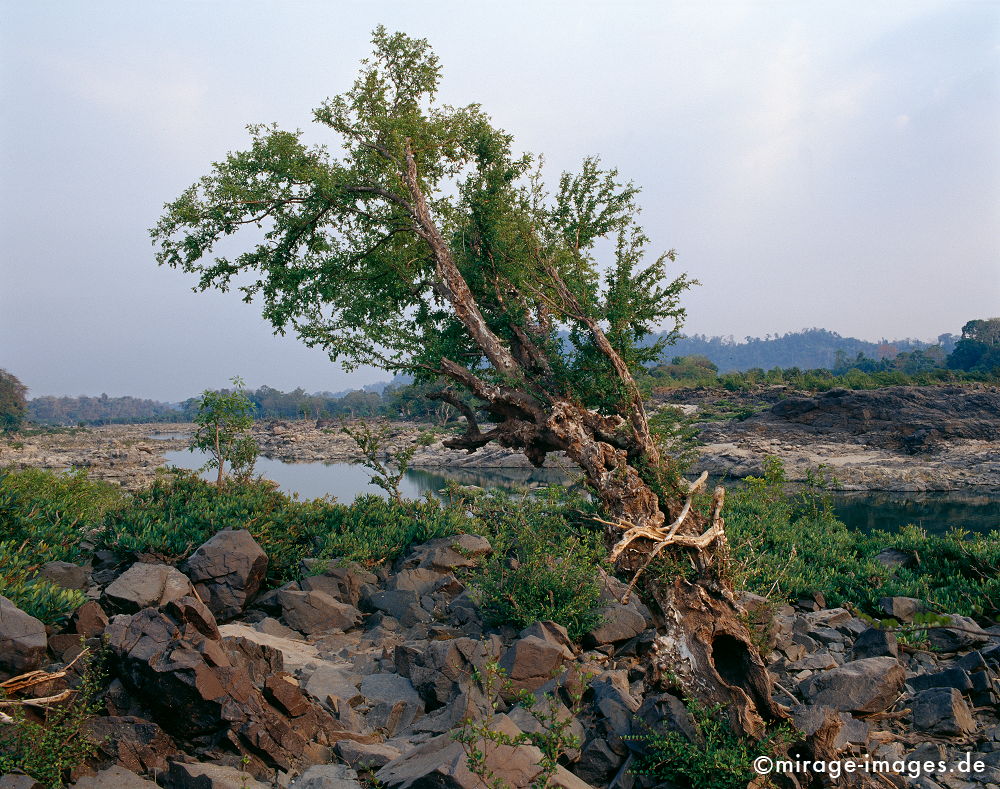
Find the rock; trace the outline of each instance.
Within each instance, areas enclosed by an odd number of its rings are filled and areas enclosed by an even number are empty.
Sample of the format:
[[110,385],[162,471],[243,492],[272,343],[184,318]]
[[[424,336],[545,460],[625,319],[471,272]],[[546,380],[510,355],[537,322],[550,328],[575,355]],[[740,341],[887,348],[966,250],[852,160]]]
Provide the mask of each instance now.
[[893,618],[902,623],[908,623],[912,622],[915,615],[926,610],[923,601],[913,598],[896,596],[898,597],[884,597],[879,600],[879,608],[889,617]]
[[324,765],[315,765],[308,768],[291,785],[292,789],[360,789],[360,785],[356,771],[347,765],[337,764],[328,764]]
[[0,596],[0,672],[16,675],[36,669],[40,666],[45,657],[47,646],[46,628],[41,621],[19,609],[6,597]]
[[70,620],[70,626],[73,632],[85,638],[99,637],[103,633],[109,622],[108,616],[98,602],[90,600],[78,608]]
[[356,565],[346,567],[330,566],[327,561],[328,566],[321,575],[310,575],[302,579],[300,583],[301,588],[306,591],[322,591],[341,602],[355,606],[359,605],[362,589],[367,585],[374,585],[377,581],[377,577],[373,574]]
[[253,680],[272,668],[281,653],[258,646],[266,670],[256,668],[238,642],[222,641],[207,608],[194,598],[182,598],[160,610],[148,607],[132,615],[117,615],[107,627],[105,638],[123,684],[181,746],[191,748],[196,744],[223,743],[249,759],[248,771],[259,776],[276,768],[287,772],[303,763],[325,759],[326,747],[346,734],[343,727],[312,702],[306,712],[291,720],[278,706],[272,706]]
[[572,658],[572,653],[563,645],[552,639],[535,636],[529,636],[519,639],[512,644],[500,659],[500,667],[505,670],[514,690],[535,690],[550,680],[568,658]]
[[99,771],[96,775],[81,777],[73,786],[79,789],[156,789],[157,783],[144,779],[124,768],[117,766],[113,766],[107,769]]
[[178,752],[177,746],[171,737],[156,723],[133,716],[105,716],[91,719],[85,724],[88,735],[93,742],[98,743],[100,754],[134,773],[152,773],[167,770],[167,759]]
[[875,561],[888,568],[905,567],[911,566],[914,562],[914,557],[909,553],[893,548],[885,548],[873,557]]
[[394,589],[396,590],[380,590],[366,597],[369,607],[387,614],[397,620],[405,628],[410,628],[421,622],[430,622],[432,618],[431,614],[422,607],[420,596],[416,591]]
[[194,592],[190,582],[184,574],[172,567],[160,564],[135,563],[104,590],[105,598],[114,609],[126,613],[132,613],[148,607],[157,608],[185,596],[193,596]]
[[295,718],[305,714],[309,711],[310,705],[298,684],[292,677],[282,672],[272,674],[265,679],[263,688],[264,694],[268,701],[280,708],[283,712],[291,718]]
[[569,637],[567,629],[553,621],[539,621],[523,629],[519,634],[519,638],[524,638],[530,636],[538,637],[563,648],[565,656],[571,660],[574,656],[573,643]]
[[420,706],[422,712],[423,702],[410,680],[397,674],[389,673],[380,673],[366,676],[361,680],[359,692],[370,702],[406,700]]
[[422,648],[408,644],[397,647],[394,654],[394,666],[399,674],[410,679],[430,711],[453,701],[471,685],[473,671],[484,670],[488,661],[496,657],[499,645],[491,641],[480,641],[469,638],[456,638],[443,641],[432,641]]
[[424,702],[409,679],[393,674],[371,674],[363,678],[360,685],[360,692],[373,706],[367,717],[368,724],[374,729],[387,731],[390,737],[407,727],[424,712]]
[[65,589],[76,590],[85,590],[89,584],[89,574],[86,568],[75,564],[63,561],[50,561],[41,566],[37,576]]
[[614,775],[624,760],[622,756],[615,752],[603,738],[594,738],[586,742],[582,749],[580,758],[574,766],[575,774],[582,780],[589,784],[597,786],[607,786]]
[[404,569],[398,573],[389,577],[384,585],[387,590],[413,592],[419,597],[433,592],[435,588],[445,577],[442,573],[431,569],[423,568]]
[[266,574],[268,563],[268,557],[246,529],[220,531],[199,547],[182,566],[182,570],[191,580],[200,597],[219,621],[226,621],[239,615],[258,592]]
[[477,566],[481,557],[491,554],[493,549],[488,540],[481,536],[469,534],[462,534],[449,537],[434,539],[417,547],[407,556],[402,565],[403,569],[418,567],[446,573],[459,569]]
[[0,776],[0,789],[44,789],[43,785],[30,776],[19,773],[8,773]]
[[237,623],[230,623],[219,627],[220,634],[224,639],[239,638],[278,650],[282,656],[284,669],[292,673],[297,672],[309,665],[317,665],[323,662],[319,657],[317,648],[313,645],[305,642],[297,635],[294,639],[282,637],[259,631],[249,626]]
[[330,696],[342,699],[348,703],[363,701],[363,697],[357,688],[362,679],[361,675],[354,672],[347,665],[336,665],[329,663],[323,663],[311,674],[305,684],[306,693],[325,704]]
[[939,672],[918,675],[907,680],[908,684],[917,692],[932,688],[953,688],[964,694],[972,690],[973,685],[968,673],[960,668],[952,668]]
[[918,692],[911,704],[913,723],[914,728],[920,731],[947,736],[957,736],[974,732],[977,726],[966,703],[959,692],[953,688],[934,688]]
[[680,699],[669,693],[647,696],[636,713],[632,731],[637,736],[626,741],[628,748],[639,754],[645,754],[649,751],[646,742],[648,737],[661,736],[668,732],[677,732],[691,742],[697,742],[699,738],[698,730],[692,717]]
[[604,607],[599,611],[602,618],[602,623],[585,635],[583,639],[585,646],[592,647],[604,644],[611,644],[625,641],[638,635],[644,631],[646,626],[646,621],[642,614],[633,607],[613,604]]
[[342,760],[356,770],[373,771],[400,757],[401,753],[398,749],[384,743],[361,743],[350,740],[343,740],[337,743],[335,749]]
[[858,636],[854,643],[851,653],[851,660],[857,660],[874,657],[898,657],[898,647],[897,638],[895,633],[875,628],[868,628]]
[[990,634],[984,630],[970,617],[952,615],[945,617],[953,627],[935,627],[927,630],[928,640],[932,647],[942,652],[953,652],[987,644],[990,640]]
[[[481,789],[482,779],[470,771],[467,764],[467,756],[462,744],[454,741],[449,733],[434,738],[388,763],[375,774],[376,780],[389,789],[436,787],[452,789]],[[532,745],[495,745],[481,741],[474,746],[486,750],[485,767],[497,781],[518,789],[529,786],[540,773],[541,752]],[[489,720],[488,727],[512,739],[521,735],[520,730],[502,713]]]
[[817,671],[821,671],[837,667],[839,664],[828,651],[821,650],[792,662],[788,666],[788,670],[792,672],[797,672],[805,670]]
[[168,772],[162,779],[165,789],[269,789],[270,784],[265,784],[253,779],[247,772],[234,767],[215,764],[172,762]]
[[286,624],[307,635],[335,629],[345,631],[357,625],[361,617],[361,612],[353,606],[339,601],[322,592],[298,591],[285,590],[281,592],[278,597]]
[[303,640],[304,638],[302,634],[288,627],[276,619],[270,617],[266,617],[254,624],[254,628],[259,632],[280,638],[295,640]]
[[895,701],[905,682],[905,671],[893,657],[875,657],[848,662],[841,666],[812,676],[800,683],[799,689],[812,705],[828,706],[837,710],[864,713],[874,713],[884,711]]
[[858,720],[849,714],[836,711],[824,706],[796,705],[792,710],[792,717],[795,728],[807,736],[815,734],[827,721],[830,714],[835,715],[841,721],[841,726],[833,742],[834,749],[839,750],[850,744],[864,745],[867,741],[870,729],[869,725],[863,721]]

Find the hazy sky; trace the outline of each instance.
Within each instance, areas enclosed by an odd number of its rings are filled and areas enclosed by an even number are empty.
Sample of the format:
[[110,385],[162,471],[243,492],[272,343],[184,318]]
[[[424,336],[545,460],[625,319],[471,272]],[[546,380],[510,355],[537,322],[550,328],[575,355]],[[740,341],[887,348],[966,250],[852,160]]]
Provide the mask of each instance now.
[[523,149],[544,153],[554,176],[595,152],[643,187],[644,222],[657,247],[678,249],[678,266],[704,283],[687,297],[689,332],[743,336],[821,327],[869,339],[956,333],[968,318],[1000,315],[1000,1],[984,2],[611,2],[314,2],[233,0],[94,2],[0,0],[0,100],[0,366],[20,376],[34,395],[108,392],[177,400],[241,374],[250,384],[336,390],[386,378],[378,371],[344,374],[320,352],[303,349],[294,338],[274,338],[258,311],[232,294],[192,293],[187,275],[156,266],[147,233],[163,206],[228,152],[245,146],[247,122],[273,122],[308,129],[312,107],[350,85],[376,24],[429,39],[444,63],[443,101],[481,104]]

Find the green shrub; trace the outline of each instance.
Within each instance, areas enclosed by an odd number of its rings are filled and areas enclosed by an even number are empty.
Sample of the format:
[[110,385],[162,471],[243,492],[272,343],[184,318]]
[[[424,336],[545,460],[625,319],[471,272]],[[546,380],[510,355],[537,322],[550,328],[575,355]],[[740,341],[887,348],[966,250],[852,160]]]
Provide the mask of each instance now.
[[722,705],[707,706],[693,699],[685,702],[697,735],[695,742],[677,731],[647,732],[632,737],[643,745],[645,753],[639,757],[631,772],[637,775],[649,776],[672,785],[690,787],[694,789],[745,789],[752,780],[758,777],[753,768],[753,760],[760,756],[771,756],[790,736],[790,730],[779,726],[762,741],[749,740],[738,737],[729,726]]
[[600,532],[588,531],[579,519],[578,511],[594,509],[587,501],[569,497],[558,489],[539,497],[516,497],[495,491],[474,496],[468,507],[481,523],[495,550],[474,580],[480,605],[487,623],[525,627],[539,620],[552,620],[564,626],[575,641],[600,624],[600,588],[597,570],[606,555]]
[[89,479],[83,472],[59,473],[37,469],[0,471],[0,523],[4,524],[0,546],[0,593],[26,612],[48,624],[54,624],[68,616],[86,600],[80,591],[63,589],[47,581],[34,578],[43,563],[56,560],[78,562],[84,558],[84,540],[94,536],[106,514],[122,506],[125,499],[121,491],[109,484]]
[[85,727],[86,721],[100,709],[98,697],[102,685],[98,659],[93,659],[84,665],[81,678],[70,700],[46,709],[42,723],[28,717],[21,705],[5,705],[0,708],[13,719],[13,723],[0,725],[0,776],[18,770],[34,778],[46,787],[62,787],[70,770],[80,765],[97,753],[98,744],[88,737]]
[[[725,512],[732,553],[733,585],[765,595],[776,593],[792,600],[820,590],[829,605],[853,605],[868,613],[876,610],[879,598],[891,595],[921,598],[937,611],[986,618],[1000,612],[1000,531],[972,536],[959,529],[933,536],[912,525],[895,532],[874,531],[866,534],[849,529],[833,515],[820,475],[813,477],[813,483],[790,495],[784,489],[784,473],[779,460],[771,458],[764,478],[748,478],[744,488],[732,490]],[[885,548],[894,548],[920,558],[912,566],[887,568],[873,558]]]
[[276,585],[297,577],[302,558],[319,558],[373,565],[393,560],[412,544],[471,529],[470,518],[458,510],[427,501],[391,501],[372,495],[358,497],[350,506],[325,499],[302,501],[290,498],[265,481],[233,481],[220,489],[187,472],[174,471],[157,479],[151,486],[135,494],[130,505],[109,517],[101,539],[109,547],[123,554],[149,554],[171,561],[179,561],[222,528],[246,528],[269,557],[268,581]]
[[329,513],[319,557],[336,559],[346,563],[356,562],[363,565],[372,566],[391,561],[401,555],[410,546],[438,538],[476,530],[474,522],[458,508],[443,506],[438,501],[418,500],[387,500],[375,495],[359,496],[352,505],[339,508]]

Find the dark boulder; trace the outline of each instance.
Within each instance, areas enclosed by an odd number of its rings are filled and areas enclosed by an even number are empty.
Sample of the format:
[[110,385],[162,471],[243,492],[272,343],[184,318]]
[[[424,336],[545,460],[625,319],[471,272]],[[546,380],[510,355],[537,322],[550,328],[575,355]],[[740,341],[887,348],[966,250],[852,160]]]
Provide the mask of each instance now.
[[875,657],[850,662],[838,667],[813,675],[800,683],[799,688],[811,704],[831,707],[836,710],[864,713],[874,713],[884,711],[897,699],[905,681],[905,672],[896,659],[889,657]]
[[959,691],[953,688],[932,688],[918,693],[911,702],[913,725],[916,730],[946,736],[956,736],[968,734],[976,730],[977,724]]
[[47,647],[47,640],[45,626],[41,621],[21,610],[5,597],[0,596],[0,674],[16,675],[38,668],[44,659]]
[[105,588],[104,595],[109,605],[113,610],[125,613],[133,613],[148,607],[157,608],[182,597],[193,595],[193,589],[188,578],[175,568],[161,564],[135,563]]
[[198,548],[182,566],[182,570],[191,580],[200,596],[219,621],[227,621],[239,615],[258,592],[265,577],[268,565],[268,557],[246,529],[220,531]]

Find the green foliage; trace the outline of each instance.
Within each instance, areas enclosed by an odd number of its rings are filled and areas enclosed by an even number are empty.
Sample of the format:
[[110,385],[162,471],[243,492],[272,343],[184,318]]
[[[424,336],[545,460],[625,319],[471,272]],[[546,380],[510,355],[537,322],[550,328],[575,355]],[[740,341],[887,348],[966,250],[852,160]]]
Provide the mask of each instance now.
[[649,732],[632,736],[643,745],[644,754],[640,756],[632,770],[637,775],[648,776],[673,785],[690,787],[694,789],[743,789],[758,776],[753,769],[753,760],[760,756],[773,756],[781,746],[790,740],[792,732],[786,727],[776,727],[761,741],[744,739],[736,735],[729,726],[722,705],[708,706],[692,698],[685,702],[697,735],[694,742],[678,731]]
[[496,624],[509,624],[521,629],[539,620],[552,620],[564,626],[575,641],[600,624],[600,589],[597,570],[606,555],[599,532],[588,531],[580,517],[582,510],[592,511],[592,504],[566,497],[564,493],[555,489],[541,497],[516,497],[495,492],[474,495],[466,504],[481,524],[494,549],[475,581],[480,606],[487,621]]
[[[477,104],[458,107],[436,103],[442,67],[427,42],[379,28],[372,34],[373,52],[350,89],[325,101],[313,114],[330,138],[330,146],[307,146],[301,133],[251,125],[248,149],[229,155],[167,207],[152,233],[159,262],[197,276],[199,289],[228,289],[234,278],[248,276],[240,289],[248,300],[260,296],[264,315],[278,332],[293,328],[302,340],[349,366],[368,364],[413,375],[420,384],[448,377],[457,390],[489,402],[496,385],[516,385],[535,401],[568,400],[617,414],[631,395],[612,359],[616,355],[633,372],[656,357],[684,319],[679,295],[693,283],[684,276],[667,278],[673,252],[646,261],[649,241],[637,223],[637,189],[591,157],[547,192],[531,157],[512,151],[512,136],[495,127]],[[238,236],[235,257],[217,255],[230,236]],[[656,342],[644,341],[663,323],[672,328]],[[599,324],[614,355],[598,347]]]
[[27,412],[27,402],[26,398],[27,388],[17,377],[4,369],[0,369],[0,433],[13,433],[19,430],[24,422]]
[[208,389],[202,394],[194,420],[197,427],[190,444],[191,451],[204,451],[211,456],[201,469],[218,469],[217,486],[223,484],[225,463],[229,463],[234,476],[240,479],[247,479],[252,475],[258,452],[258,446],[249,432],[253,425],[253,404],[243,389],[244,381],[235,376],[232,380],[235,390],[213,391]]
[[0,471],[0,521],[4,526],[0,541],[0,594],[10,599],[21,609],[47,623],[55,623],[72,613],[86,599],[81,592],[62,588],[34,576],[45,562],[57,560],[77,562],[85,557],[81,541],[97,532],[106,514],[121,506],[124,498],[120,490],[107,483],[91,480],[82,472],[61,474],[37,469]]
[[965,324],[962,329],[962,337],[946,361],[949,369],[983,373],[1000,374],[1000,318],[992,318],[987,320],[973,320]]
[[372,472],[371,484],[381,488],[398,502],[403,499],[399,486],[409,466],[409,462],[418,448],[417,444],[400,449],[391,450],[387,444],[391,433],[389,425],[383,422],[374,428],[363,420],[352,427],[345,424],[342,428],[343,432],[353,439],[362,454],[360,463]]
[[14,719],[12,724],[0,725],[0,775],[20,771],[34,778],[46,787],[54,788],[63,786],[71,770],[96,754],[99,744],[90,739],[85,729],[86,721],[100,710],[99,694],[102,686],[100,660],[92,659],[85,663],[81,677],[70,700],[47,709],[41,722],[29,718],[22,706],[5,701],[0,691],[0,709]]
[[[791,496],[786,492],[783,466],[777,458],[771,458],[763,478],[748,478],[745,487],[731,490],[726,509],[727,532],[732,546],[733,585],[766,595],[772,592],[793,600],[820,590],[830,605],[852,604],[864,611],[875,612],[879,598],[886,596],[907,596],[922,599],[938,611],[986,618],[1000,612],[1000,532],[972,535],[957,528],[937,537],[911,525],[896,532],[873,531],[867,534],[851,530],[837,520],[825,497],[829,482],[816,479]],[[873,558],[885,548],[894,548],[914,557],[912,566],[886,567]]]
[[[490,703],[490,716],[477,720],[469,718],[463,720],[460,728],[452,734],[453,739],[462,744],[468,769],[489,789],[511,789],[509,783],[494,773],[488,762],[491,752],[500,746],[515,747],[525,745],[537,747],[541,753],[539,764],[541,771],[532,782],[531,787],[541,789],[548,787],[559,766],[559,758],[568,751],[580,747],[580,739],[569,731],[575,716],[581,713],[583,690],[572,697],[568,716],[553,694],[544,694],[540,700],[528,691],[513,692],[513,684],[496,661],[489,661],[482,671],[474,669],[473,679],[479,683],[485,697]],[[492,718],[497,714],[499,699],[515,695],[517,703],[529,712],[539,724],[540,731],[524,732],[511,736],[492,727]],[[584,679],[580,686],[585,686],[588,679]]]
[[458,510],[427,501],[387,501],[377,496],[361,496],[348,506],[326,499],[300,501],[287,497],[266,481],[237,481],[220,489],[187,472],[175,471],[161,476],[149,487],[136,493],[129,506],[109,516],[101,541],[122,554],[150,554],[174,562],[186,556],[217,531],[227,528],[247,528],[269,557],[268,578],[274,585],[299,576],[299,562],[305,558],[321,558],[372,565],[393,560],[411,544],[472,529],[469,518]]

